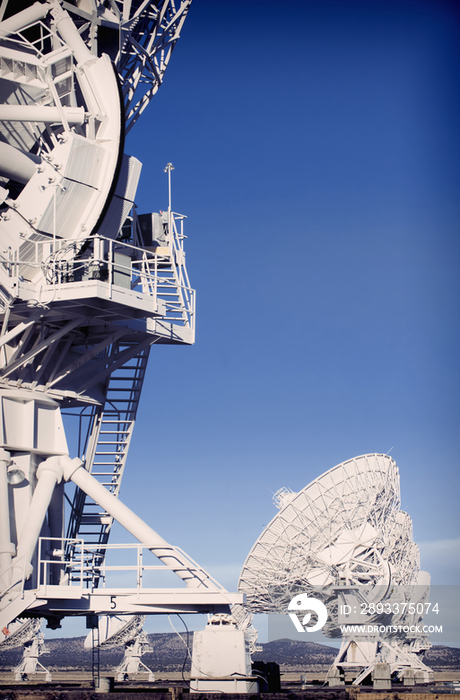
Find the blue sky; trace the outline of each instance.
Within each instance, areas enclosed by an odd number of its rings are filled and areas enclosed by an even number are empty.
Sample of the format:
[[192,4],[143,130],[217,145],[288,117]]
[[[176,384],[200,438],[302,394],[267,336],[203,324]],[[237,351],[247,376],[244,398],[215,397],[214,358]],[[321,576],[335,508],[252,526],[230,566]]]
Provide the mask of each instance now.
[[[173,162],[173,209],[187,215],[187,260],[191,281],[197,292],[197,343],[192,347],[154,347],[120,497],[172,544],[177,544],[231,590],[235,590],[239,572],[252,545],[276,512],[270,494],[283,485],[297,491],[328,469],[349,458],[369,452],[391,452],[401,471],[402,506],[413,519],[415,540],[422,550],[422,564],[437,585],[459,583],[458,355],[459,243],[460,5],[436,0],[361,1],[293,0],[289,3],[194,0],[160,91],[127,139],[126,151],[144,162],[137,200],[139,213],[167,208],[166,162]],[[114,529],[112,542],[129,539],[119,527]]]

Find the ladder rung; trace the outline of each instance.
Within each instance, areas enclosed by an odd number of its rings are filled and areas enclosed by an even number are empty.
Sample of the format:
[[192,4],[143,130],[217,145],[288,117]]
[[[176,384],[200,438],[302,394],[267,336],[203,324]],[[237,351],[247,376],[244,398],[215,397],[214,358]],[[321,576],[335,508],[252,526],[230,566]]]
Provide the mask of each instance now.
[[[134,381],[142,379],[140,378],[142,377],[130,376],[113,376],[112,374],[110,381]],[[138,371],[138,368],[133,367],[132,370],[137,371]]]
[[123,433],[129,434],[131,425],[129,428],[121,428],[109,430],[102,430],[101,429],[100,434],[105,435],[112,435],[125,434]]
[[92,516],[88,516],[86,515],[82,516],[81,526],[92,525],[109,524],[109,522],[113,517],[108,514],[105,515],[97,516],[96,515]]
[[140,393],[140,390],[133,389],[132,387],[125,388],[121,387],[115,387],[117,388],[110,389],[108,390],[107,395],[108,396],[111,391],[116,393],[121,392],[125,392],[129,391],[135,393]]
[[[101,423],[102,425],[109,424],[129,423],[133,423],[135,422],[131,419],[106,420],[105,416]],[[106,415],[112,413],[112,411],[106,411],[105,413]]]
[[118,440],[113,440],[99,441],[98,444],[103,445],[113,445],[126,444],[127,440],[128,439],[116,439]]
[[122,440],[118,441],[102,441],[98,443],[101,445],[123,445],[125,446],[127,441],[126,440],[120,441]]
[[127,437],[122,439],[127,439],[129,436],[129,432],[120,430],[121,431],[101,431],[100,434],[107,435],[127,435]]

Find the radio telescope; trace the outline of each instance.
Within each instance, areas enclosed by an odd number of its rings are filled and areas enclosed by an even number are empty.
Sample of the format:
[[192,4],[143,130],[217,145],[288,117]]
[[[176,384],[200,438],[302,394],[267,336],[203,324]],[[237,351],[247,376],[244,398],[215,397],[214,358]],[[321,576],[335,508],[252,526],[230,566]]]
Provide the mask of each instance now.
[[[151,347],[157,344],[191,345],[195,335],[195,296],[185,266],[184,217],[171,209],[171,163],[166,166],[170,200],[164,210],[137,215],[135,197],[142,164],[124,151],[125,137],[159,88],[192,0],[43,0],[1,0],[0,17],[0,644],[5,643],[19,616],[42,618],[54,629],[66,615],[132,615],[183,613],[225,614],[244,599],[242,594],[228,592],[178,547],[170,544],[119,500],[119,495]],[[117,566],[106,562],[109,551],[119,563],[122,549],[128,549],[133,561],[117,568],[132,575],[132,585],[123,589],[112,584]],[[129,546],[108,543],[115,519],[140,542]],[[178,588],[162,584],[174,572]]]
[[[340,625],[377,623],[392,627],[412,625],[421,620],[429,590],[429,575],[420,571],[418,546],[413,542],[411,518],[400,509],[399,473],[396,464],[388,455],[368,454],[346,461],[323,474],[297,494],[284,487],[274,495],[274,502],[280,510],[258,539],[249,554],[241,572],[238,588],[247,595],[247,609],[252,613],[286,613],[290,601],[302,592],[322,601],[328,609],[328,619],[322,631],[328,637],[342,637]],[[358,667],[360,671],[355,683],[361,682],[372,670],[376,662],[388,662],[392,672],[404,673],[408,667],[420,671],[425,680],[430,671],[420,660],[420,654],[430,646],[424,635],[398,632],[367,636],[351,633],[345,636],[333,667]],[[410,603],[414,614],[406,613]]]
[[34,619],[18,619],[10,626],[8,635],[5,635],[5,639],[1,646],[2,650],[23,646],[23,656],[21,662],[14,668],[15,680],[19,681],[27,679],[29,674],[44,674],[46,682],[52,680],[51,673],[41,663],[38,659],[38,657],[49,652],[44,643],[44,634],[40,632],[40,627],[42,623],[42,618],[36,618]]

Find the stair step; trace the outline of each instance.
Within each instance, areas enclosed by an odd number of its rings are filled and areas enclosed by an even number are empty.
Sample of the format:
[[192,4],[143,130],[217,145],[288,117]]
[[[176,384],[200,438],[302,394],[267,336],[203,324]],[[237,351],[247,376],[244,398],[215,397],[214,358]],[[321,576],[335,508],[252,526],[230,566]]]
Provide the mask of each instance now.
[[89,525],[109,524],[113,520],[112,516],[105,514],[107,515],[95,516],[90,516],[86,515],[82,516],[82,520],[81,522],[82,526]]
[[[113,376],[111,377],[111,381],[134,381],[139,380],[139,381],[143,378],[139,377],[135,376]],[[133,368],[134,371],[138,368]]]
[[[104,417],[101,423],[101,425],[109,424],[128,423],[134,423],[134,421],[130,419],[127,418],[123,419],[108,419]],[[118,413],[114,411],[106,411],[104,416],[110,415],[113,413]]]
[[[95,462],[94,465],[95,467],[104,466],[111,466],[109,465],[116,466],[120,466],[121,462],[119,461],[114,461]],[[92,472],[93,475],[96,473]]]
[[[112,476],[114,475],[113,472],[93,472],[93,476],[97,477],[100,476]],[[115,483],[114,481],[113,483]]]
[[127,441],[128,440],[119,441],[102,441],[97,444],[106,445],[117,445],[121,444],[125,445]]

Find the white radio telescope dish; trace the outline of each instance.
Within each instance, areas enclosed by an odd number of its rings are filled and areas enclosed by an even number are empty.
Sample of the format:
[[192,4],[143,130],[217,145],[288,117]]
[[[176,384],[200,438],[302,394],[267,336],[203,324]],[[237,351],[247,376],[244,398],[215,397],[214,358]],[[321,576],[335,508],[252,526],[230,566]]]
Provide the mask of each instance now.
[[[407,605],[391,608],[384,621],[386,625],[418,622],[422,617],[408,619],[408,615],[396,612],[407,608],[408,600],[426,600],[429,588],[429,576],[420,570],[418,546],[413,542],[411,518],[400,507],[399,471],[393,459],[383,454],[367,454],[342,463],[317,478],[297,494],[286,488],[278,490],[273,500],[280,510],[260,536],[247,557],[241,573],[238,588],[246,595],[248,612],[286,614],[291,599],[300,594],[307,594],[326,603],[329,615],[322,632],[329,637],[342,636],[340,625],[345,623],[382,622],[382,615],[376,612],[376,606],[384,601],[394,603],[404,601]],[[416,640],[400,639],[385,642],[392,651],[385,660],[392,663],[392,670],[400,671],[408,666],[429,671],[414,655],[430,646],[425,637]],[[335,664],[362,666],[368,673],[378,657],[379,647],[374,640],[360,638],[358,655],[354,641],[354,664],[347,660],[347,651],[351,640],[345,640]],[[346,620],[339,618],[339,601],[355,610],[369,610],[368,617]]]
[[273,499],[281,510],[263,532],[248,555],[240,576],[239,589],[247,595],[247,607],[253,612],[284,612],[290,600],[298,593],[312,591],[344,580],[349,584],[381,585],[388,587],[390,580],[390,568],[398,583],[411,584],[419,571],[418,549],[412,541],[411,523],[407,515],[400,511],[399,473],[396,464],[390,457],[380,454],[368,454],[346,461],[323,474],[297,494],[282,488]]

